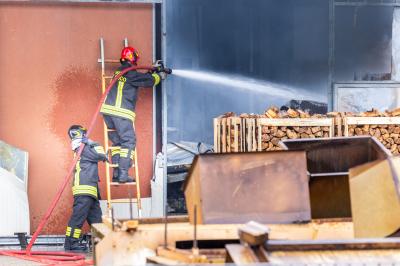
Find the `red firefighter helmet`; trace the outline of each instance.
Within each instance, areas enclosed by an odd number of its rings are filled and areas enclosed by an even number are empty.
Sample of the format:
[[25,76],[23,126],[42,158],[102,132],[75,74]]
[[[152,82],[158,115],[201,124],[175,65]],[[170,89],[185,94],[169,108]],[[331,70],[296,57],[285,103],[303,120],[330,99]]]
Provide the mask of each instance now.
[[120,60],[123,61],[127,60],[128,61],[132,63],[132,64],[136,64],[139,58],[139,54],[137,50],[134,48],[129,46],[122,49],[121,54]]

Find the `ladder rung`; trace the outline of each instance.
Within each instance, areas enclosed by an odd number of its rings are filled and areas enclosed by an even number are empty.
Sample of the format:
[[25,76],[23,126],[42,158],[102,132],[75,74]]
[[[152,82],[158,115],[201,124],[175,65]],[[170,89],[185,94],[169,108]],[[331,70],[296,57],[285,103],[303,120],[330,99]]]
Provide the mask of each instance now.
[[117,130],[115,129],[107,129],[108,132],[115,132]]
[[107,79],[111,79],[115,76],[112,76],[104,75],[103,78]]
[[[118,59],[104,59],[104,62],[107,63],[120,63],[120,60]],[[103,61],[100,59],[98,59],[98,62],[100,63]]]
[[133,203],[137,203],[137,199],[135,198],[130,199],[132,200],[128,199],[113,199],[109,202],[114,203],[128,203],[132,202]]
[[114,186],[135,186],[136,184],[136,182],[124,183],[114,182],[109,183]]

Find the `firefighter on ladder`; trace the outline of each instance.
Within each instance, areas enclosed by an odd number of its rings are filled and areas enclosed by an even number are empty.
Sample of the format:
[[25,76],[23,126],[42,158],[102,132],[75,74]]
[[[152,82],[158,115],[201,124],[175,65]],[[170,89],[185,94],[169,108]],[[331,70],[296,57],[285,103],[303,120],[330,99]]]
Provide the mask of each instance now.
[[[158,84],[161,79],[165,79],[166,75],[165,71],[156,69],[149,73],[143,73],[132,70],[121,76],[111,89],[106,99],[101,108],[101,112],[103,116],[107,128],[112,130],[108,131],[108,136],[112,143],[111,156],[112,164],[117,165],[113,170],[113,176],[112,181],[122,183],[133,182],[135,181],[128,173],[130,166],[131,168],[136,145],[136,138],[133,123],[135,119],[135,110],[139,87],[152,87]],[[137,64],[139,57],[138,51],[132,47],[126,47],[122,50],[120,59],[121,65],[113,75],[117,75],[123,70]]]
[[86,219],[90,226],[93,223],[102,223],[102,214],[99,203],[100,195],[98,188],[99,177],[98,172],[98,161],[107,161],[107,158],[103,147],[96,143],[86,138],[86,129],[79,125],[74,125],[69,128],[68,133],[71,140],[71,148],[76,154],[82,142],[86,144],[75,167],[72,191],[74,196],[73,211],[67,226],[64,248],[67,251],[86,251],[86,246],[80,243],[81,235],[81,229]]

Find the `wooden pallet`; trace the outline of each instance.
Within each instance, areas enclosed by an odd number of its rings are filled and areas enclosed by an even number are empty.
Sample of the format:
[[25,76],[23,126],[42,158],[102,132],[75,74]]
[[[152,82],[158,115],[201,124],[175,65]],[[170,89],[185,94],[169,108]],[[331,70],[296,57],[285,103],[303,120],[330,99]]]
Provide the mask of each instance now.
[[257,128],[257,119],[253,118],[247,118],[245,119],[244,120],[244,125],[245,133],[243,138],[245,142],[245,151],[249,152],[253,151],[257,151],[257,134],[256,136]]
[[316,127],[329,127],[329,137],[335,137],[335,118],[282,118],[276,119],[264,118],[260,118],[256,120],[257,126],[257,151],[263,151],[262,144],[262,129],[264,126],[271,127],[305,127],[309,128]]
[[230,117],[226,118],[214,118],[214,152],[219,153],[237,152],[244,151],[244,146],[245,144],[242,137],[243,135],[242,131],[244,130],[242,126],[243,119],[239,117]]

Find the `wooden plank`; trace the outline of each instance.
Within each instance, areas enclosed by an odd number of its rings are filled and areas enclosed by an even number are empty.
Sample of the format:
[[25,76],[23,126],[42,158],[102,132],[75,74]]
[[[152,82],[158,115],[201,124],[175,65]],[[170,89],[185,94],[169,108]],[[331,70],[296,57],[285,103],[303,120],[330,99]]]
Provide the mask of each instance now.
[[334,117],[336,126],[337,130],[337,133],[332,136],[334,136],[341,137],[342,135],[342,118],[340,117],[336,117],[335,118]]
[[155,264],[166,265],[187,265],[187,263],[179,262],[175,260],[170,259],[158,256],[152,256],[147,258],[147,263]]
[[112,231],[110,227],[104,223],[94,223],[96,224],[92,224],[91,228],[92,234],[96,237],[100,238],[101,239]]
[[250,138],[249,129],[249,121],[251,121],[250,119],[246,119],[246,123],[245,134],[243,137],[245,141],[245,147],[244,151],[250,151],[251,147],[249,142]]
[[399,124],[400,126],[400,117],[345,117],[344,120],[347,124],[348,125],[369,125],[373,124],[382,125],[388,125]]
[[400,249],[400,239],[396,238],[366,238],[362,239],[344,239],[322,240],[271,240],[267,241],[265,247],[267,251],[297,251],[328,250],[371,250],[394,249]]
[[246,132],[245,136],[246,142],[246,146],[245,151],[251,151],[252,147],[251,140],[251,119],[246,119]]
[[246,139],[245,138],[246,134],[245,129],[246,131],[246,118],[242,118],[244,119],[241,119],[241,147],[240,146],[241,151],[246,151],[245,144]]
[[258,120],[255,122],[257,122],[257,126],[258,130],[257,133],[257,151],[262,151],[262,138],[261,140],[262,134],[262,126],[260,125]]
[[231,119],[229,118],[227,118],[227,151],[228,153],[231,152]]
[[337,251],[331,250],[333,251],[285,251],[269,252],[268,257],[271,265],[347,265],[357,266],[366,265],[397,265],[400,260],[400,252],[397,250],[366,250],[354,251],[343,250]]
[[[168,223],[180,223],[189,222],[189,216],[187,215],[176,215],[172,216],[168,216],[167,219]],[[149,218],[140,218],[139,223],[142,224],[151,224],[164,223],[165,221],[165,217],[153,217]],[[123,221],[125,220],[120,220]]]
[[348,121],[345,117],[345,119],[343,119],[344,127],[344,136],[347,137],[349,136],[349,132]]
[[214,118],[213,120],[214,134],[214,152],[219,152],[218,149],[218,127],[219,121],[218,123],[218,118]]
[[234,129],[234,144],[233,151],[235,152],[239,152],[239,126],[236,124],[233,125]]
[[222,118],[221,120],[222,134],[222,151],[223,153],[227,152],[227,147],[226,142],[227,138],[226,135],[227,137],[226,128],[226,118]]
[[236,265],[243,265],[260,262],[259,261],[251,248],[240,244],[229,244],[225,246],[227,251],[227,258],[226,262],[229,263],[233,262]]
[[309,127],[316,126],[332,126],[332,122],[333,118],[288,118],[274,119],[264,118],[260,118],[256,120],[258,124],[264,126],[305,126]]
[[252,151],[257,151],[257,144],[256,133],[257,125],[257,121],[258,120],[254,119],[252,121]]
[[166,248],[161,246],[157,248],[157,255],[161,257],[162,257],[179,262],[189,263],[192,262],[192,257],[191,259],[192,253],[187,250],[179,250],[171,248]]
[[254,132],[255,132],[256,129],[254,123],[255,125],[254,119],[250,119],[249,121],[248,138],[249,138],[248,145],[248,151],[255,151],[253,141],[253,136],[255,136]]
[[330,136],[331,138],[335,136],[335,119],[332,119],[331,122],[329,134],[329,138]]

